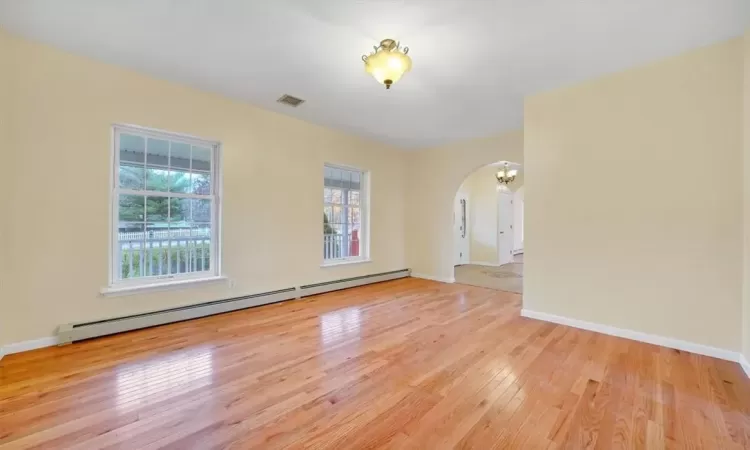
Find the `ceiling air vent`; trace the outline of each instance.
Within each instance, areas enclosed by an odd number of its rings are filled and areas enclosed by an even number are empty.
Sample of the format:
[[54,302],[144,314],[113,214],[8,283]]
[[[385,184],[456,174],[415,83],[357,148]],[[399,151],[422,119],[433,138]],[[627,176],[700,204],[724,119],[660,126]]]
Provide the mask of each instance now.
[[301,104],[305,102],[305,100],[288,95],[285,94],[277,100],[277,102],[288,105],[293,107],[297,107]]

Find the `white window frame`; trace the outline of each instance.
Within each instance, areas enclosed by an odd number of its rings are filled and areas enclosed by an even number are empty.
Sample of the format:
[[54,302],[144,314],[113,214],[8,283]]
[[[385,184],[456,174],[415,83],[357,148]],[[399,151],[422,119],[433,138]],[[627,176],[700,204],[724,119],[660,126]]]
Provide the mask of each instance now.
[[[322,176],[323,184],[323,192],[325,192],[325,169],[328,168],[359,172],[360,174],[359,204],[360,212],[360,234],[359,238],[360,248],[360,255],[355,257],[346,257],[331,259],[322,258],[321,267],[325,267],[370,262],[370,224],[369,220],[370,214],[370,172],[366,170],[355,167],[332,163],[324,163]],[[325,234],[321,232],[321,241],[325,246]],[[327,204],[324,199],[323,203],[323,207],[334,204]]]
[[[109,274],[108,287],[101,290],[104,295],[151,289],[160,290],[173,285],[178,287],[195,282],[222,280],[226,278],[221,275],[221,199],[223,180],[221,166],[221,142],[214,140],[210,140],[188,135],[134,125],[122,124],[113,124],[112,129],[112,162],[110,176],[110,231]],[[211,148],[211,168],[210,175],[214,193],[209,197],[212,201],[210,247],[209,263],[211,270],[207,271],[181,274],[158,275],[127,279],[120,279],[119,266],[115,258],[119,257],[118,245],[119,215],[119,195],[144,195],[167,196],[175,198],[207,199],[206,195],[170,192],[168,193],[120,188],[119,183],[120,147],[120,134],[129,134]]]

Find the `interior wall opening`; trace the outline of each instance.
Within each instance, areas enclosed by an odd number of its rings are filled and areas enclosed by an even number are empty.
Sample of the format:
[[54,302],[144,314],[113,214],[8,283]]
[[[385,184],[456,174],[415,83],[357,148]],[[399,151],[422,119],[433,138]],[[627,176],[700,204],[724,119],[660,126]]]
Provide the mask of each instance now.
[[455,194],[453,210],[453,250],[454,278],[456,283],[465,284],[518,293],[523,293],[523,260],[524,244],[523,225],[524,203],[523,173],[521,164],[509,161],[499,161],[477,169],[466,177]]

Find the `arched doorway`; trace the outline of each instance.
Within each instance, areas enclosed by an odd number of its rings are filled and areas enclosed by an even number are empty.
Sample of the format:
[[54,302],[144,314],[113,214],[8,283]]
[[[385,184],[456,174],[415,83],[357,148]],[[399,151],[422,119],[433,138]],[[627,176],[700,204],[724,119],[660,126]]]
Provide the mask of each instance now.
[[[507,161],[499,161],[477,169],[468,175],[456,192],[454,200],[453,231],[454,253],[454,278],[456,283],[473,285],[512,292],[523,293],[523,172],[521,164]],[[507,185],[498,183],[495,173],[506,163],[518,171],[517,178]]]
[[407,260],[414,276],[444,282],[453,282],[455,245],[453,238],[454,197],[463,180],[474,171],[498,160],[523,162],[523,130],[517,130],[490,137],[461,142],[430,150],[414,152],[410,156],[408,168],[410,172],[407,183],[407,211],[406,244]]

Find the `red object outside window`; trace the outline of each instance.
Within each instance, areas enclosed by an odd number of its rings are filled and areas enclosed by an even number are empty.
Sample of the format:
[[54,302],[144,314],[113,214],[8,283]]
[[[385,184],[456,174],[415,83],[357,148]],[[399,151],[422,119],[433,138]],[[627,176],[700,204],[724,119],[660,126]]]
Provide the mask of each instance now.
[[352,233],[352,239],[350,243],[350,250],[349,255],[352,256],[359,256],[359,250],[360,244],[359,246],[358,230],[353,230]]

